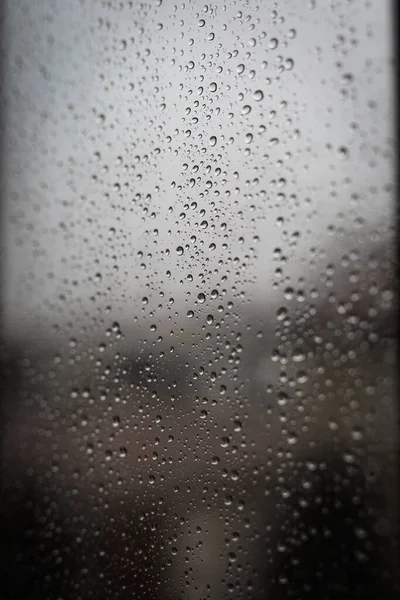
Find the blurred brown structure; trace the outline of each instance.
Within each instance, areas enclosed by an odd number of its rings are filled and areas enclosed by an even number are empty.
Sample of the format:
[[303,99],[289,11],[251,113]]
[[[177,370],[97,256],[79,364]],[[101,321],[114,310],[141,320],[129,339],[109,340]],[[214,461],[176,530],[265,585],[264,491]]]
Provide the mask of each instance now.
[[[27,340],[23,347],[3,346],[2,485],[3,556],[9,598],[53,599],[142,598],[220,599],[231,595],[240,598],[323,598],[372,598],[378,589],[386,592],[381,597],[396,598],[398,545],[398,455],[396,354],[393,305],[396,292],[390,262],[385,262],[386,278],[376,294],[363,293],[355,303],[321,298],[314,305],[291,307],[290,302],[263,313],[263,307],[225,311],[223,318],[203,327],[184,329],[173,340],[174,351],[164,342],[145,352],[138,327],[136,348],[115,324],[106,343],[86,336],[64,342]],[[350,291],[336,283],[335,288],[348,295]]]

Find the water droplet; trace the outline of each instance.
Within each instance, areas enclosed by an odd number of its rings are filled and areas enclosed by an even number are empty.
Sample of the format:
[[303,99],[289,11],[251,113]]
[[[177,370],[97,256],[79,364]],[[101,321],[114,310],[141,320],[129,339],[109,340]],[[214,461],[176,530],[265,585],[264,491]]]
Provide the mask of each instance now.
[[289,287],[287,287],[286,289],[285,287],[284,293],[283,291],[285,299],[290,300],[293,298],[294,292],[293,288]]
[[253,99],[258,102],[262,100],[263,100],[264,96],[263,92],[260,90],[256,90],[253,95]]
[[290,58],[287,58],[284,63],[284,67],[286,71],[289,71],[293,69],[294,65],[294,60]]
[[277,402],[280,407],[286,406],[289,400],[289,397],[287,393],[283,391],[280,391],[278,394]]
[[351,432],[351,436],[353,440],[357,441],[361,441],[363,439],[364,435],[364,433],[361,427],[355,426],[354,426]]
[[296,362],[301,362],[305,360],[305,355],[303,351],[299,349],[295,349],[293,353],[293,361]]
[[287,309],[284,307],[280,307],[277,311],[276,315],[278,321],[282,321],[287,315]]

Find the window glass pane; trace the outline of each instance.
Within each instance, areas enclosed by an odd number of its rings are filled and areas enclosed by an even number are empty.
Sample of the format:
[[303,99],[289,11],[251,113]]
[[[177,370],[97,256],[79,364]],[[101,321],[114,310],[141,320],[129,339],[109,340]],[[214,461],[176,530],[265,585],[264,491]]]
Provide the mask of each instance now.
[[397,596],[398,447],[395,244],[392,15],[390,3],[381,0],[202,2],[63,0],[6,2],[4,15],[3,194],[5,269],[2,358],[4,398],[2,404],[2,518],[6,598],[70,600],[147,598],[188,600],[393,597]]

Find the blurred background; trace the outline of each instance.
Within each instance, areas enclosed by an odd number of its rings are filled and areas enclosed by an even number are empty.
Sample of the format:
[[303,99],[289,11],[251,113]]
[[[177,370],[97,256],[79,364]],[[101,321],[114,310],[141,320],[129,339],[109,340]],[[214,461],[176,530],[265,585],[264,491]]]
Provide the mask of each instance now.
[[192,600],[232,598],[395,598],[398,594],[398,538],[397,283],[394,157],[394,87],[391,3],[338,1],[177,3],[166,1],[20,0],[5,3],[3,14],[2,175],[3,249],[2,390],[2,556],[4,597],[50,600],[151,598]]

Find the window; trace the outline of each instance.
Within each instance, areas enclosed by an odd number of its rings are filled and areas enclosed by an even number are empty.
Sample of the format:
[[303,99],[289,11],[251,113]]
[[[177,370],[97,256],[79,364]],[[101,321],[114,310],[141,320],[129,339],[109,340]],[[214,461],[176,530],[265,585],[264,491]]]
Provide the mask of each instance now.
[[160,599],[165,600],[395,598],[398,593],[398,434],[395,309],[397,296],[394,199],[391,6],[378,0],[203,2],[74,0],[6,2],[4,17],[3,168],[3,205],[6,256],[3,317],[2,498],[4,597],[58,600]]

